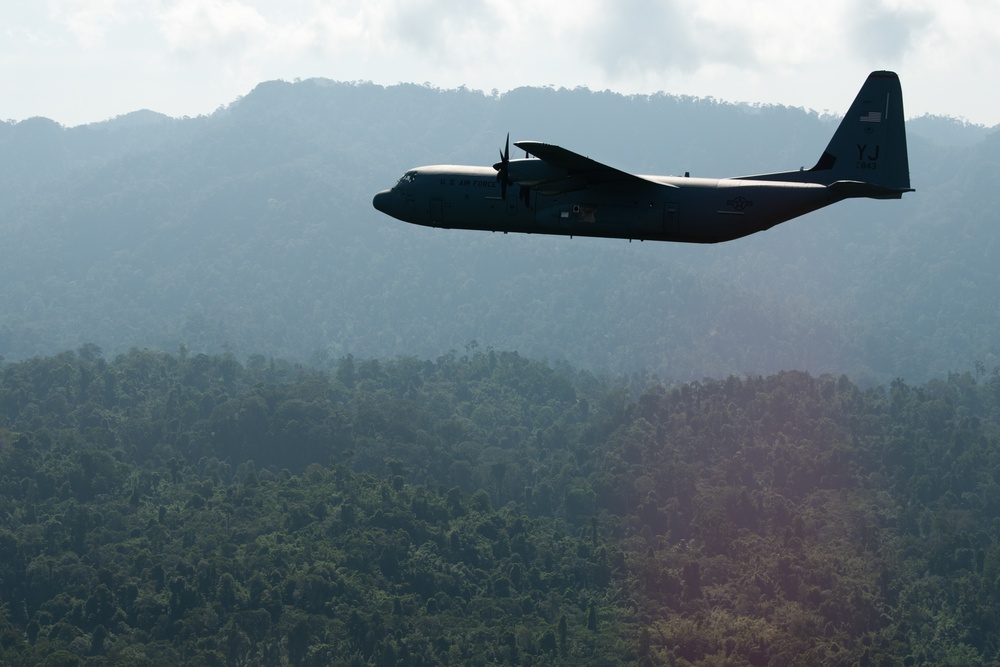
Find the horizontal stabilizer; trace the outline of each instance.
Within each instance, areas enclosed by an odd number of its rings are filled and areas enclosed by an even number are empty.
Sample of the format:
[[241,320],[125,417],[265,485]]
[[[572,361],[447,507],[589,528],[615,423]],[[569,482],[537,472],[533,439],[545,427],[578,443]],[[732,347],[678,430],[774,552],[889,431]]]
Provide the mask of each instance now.
[[863,197],[877,199],[901,199],[904,193],[916,191],[911,188],[893,188],[862,181],[846,180],[840,180],[828,185],[829,189],[846,198],[859,198]]

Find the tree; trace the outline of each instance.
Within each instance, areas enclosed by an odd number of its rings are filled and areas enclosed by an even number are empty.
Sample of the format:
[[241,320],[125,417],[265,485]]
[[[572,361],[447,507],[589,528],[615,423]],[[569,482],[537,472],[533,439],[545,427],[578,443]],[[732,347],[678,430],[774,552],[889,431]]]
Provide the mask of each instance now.
[[301,665],[308,651],[311,639],[311,635],[308,623],[305,619],[299,618],[292,627],[287,636],[287,646],[289,661],[296,667]]

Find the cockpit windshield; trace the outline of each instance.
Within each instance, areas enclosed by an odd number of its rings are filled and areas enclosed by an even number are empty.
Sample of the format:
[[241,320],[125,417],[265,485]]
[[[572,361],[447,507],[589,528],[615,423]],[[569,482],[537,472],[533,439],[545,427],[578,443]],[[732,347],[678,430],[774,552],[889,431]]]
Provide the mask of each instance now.
[[414,182],[416,178],[416,171],[408,171],[401,177],[397,183],[397,186],[402,186]]

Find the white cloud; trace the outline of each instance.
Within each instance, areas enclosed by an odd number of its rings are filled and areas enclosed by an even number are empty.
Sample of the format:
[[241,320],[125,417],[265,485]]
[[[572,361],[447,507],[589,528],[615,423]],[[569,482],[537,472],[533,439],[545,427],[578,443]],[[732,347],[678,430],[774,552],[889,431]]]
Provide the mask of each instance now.
[[270,38],[270,26],[268,20],[256,9],[237,0],[182,0],[172,3],[159,14],[161,30],[170,49],[184,53],[199,54],[212,54],[226,56],[239,55],[255,44],[266,44]]
[[928,14],[933,13],[933,20],[929,20],[914,37],[916,49],[921,61],[927,65],[939,69],[952,69],[963,66],[996,65],[997,46],[1000,42],[1000,4],[992,1],[973,1],[950,4],[944,6],[940,3],[922,0],[916,5]]
[[901,72],[910,113],[949,113],[992,124],[1000,121],[1000,106],[989,82],[1000,78],[1000,3],[990,0],[852,0],[818,3],[795,0],[554,0],[372,0],[47,0],[46,4],[17,3],[0,18],[0,64],[11,73],[9,91],[0,102],[0,116],[50,115],[64,121],[93,120],[147,106],[173,114],[206,113],[268,79],[320,76],[344,80],[370,79],[379,83],[428,82],[437,86],[505,90],[524,85],[584,86],[638,93],[660,91],[740,101],[773,102],[841,112],[868,70],[887,68]]
[[97,48],[105,45],[107,32],[124,21],[128,12],[129,0],[51,0],[49,14],[56,23],[64,25],[81,46],[88,48]]
[[706,49],[695,41],[694,15],[678,10],[675,2],[658,2],[654,0],[603,0],[596,21],[589,27],[591,44],[595,45],[591,55],[610,78],[642,76],[648,70],[674,70],[689,71],[697,69],[707,55]]

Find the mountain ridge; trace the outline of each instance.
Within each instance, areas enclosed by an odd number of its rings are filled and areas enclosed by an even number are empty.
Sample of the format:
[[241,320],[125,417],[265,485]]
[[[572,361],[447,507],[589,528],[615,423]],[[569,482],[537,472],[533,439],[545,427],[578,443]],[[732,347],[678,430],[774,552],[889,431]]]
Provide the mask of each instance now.
[[[114,354],[137,346],[282,357],[435,355],[476,342],[613,373],[643,371],[677,379],[790,369],[849,374],[864,383],[900,376],[917,381],[981,363],[996,365],[992,295],[1000,286],[988,264],[964,260],[994,246],[996,214],[975,195],[997,176],[989,156],[997,134],[949,121],[910,120],[911,173],[917,195],[903,202],[847,202],[736,243],[706,247],[524,237],[419,229],[382,217],[370,207],[371,196],[411,166],[433,162],[492,163],[502,136],[543,138],[630,171],[718,176],[769,171],[813,164],[832,132],[836,120],[800,109],[658,95],[632,96],[578,89],[522,88],[495,96],[472,90],[308,80],[267,82],[210,115],[173,120],[149,111],[70,129],[35,119],[0,126],[0,149],[11,158],[0,171],[1,278],[8,287],[0,298],[0,353],[11,361],[94,343]],[[945,283],[928,283],[930,275],[948,275]]]

